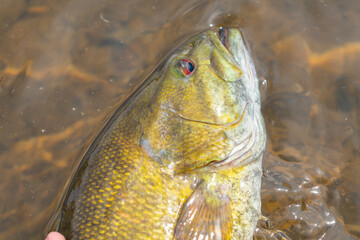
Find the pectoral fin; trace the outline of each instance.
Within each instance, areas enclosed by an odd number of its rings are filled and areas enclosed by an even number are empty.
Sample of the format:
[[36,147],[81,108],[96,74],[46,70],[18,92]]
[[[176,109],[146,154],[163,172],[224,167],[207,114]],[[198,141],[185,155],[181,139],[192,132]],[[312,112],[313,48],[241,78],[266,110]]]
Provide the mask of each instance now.
[[229,197],[218,192],[207,188],[206,184],[202,183],[195,190],[183,206],[174,232],[174,239],[181,240],[199,240],[197,239],[221,240],[230,239],[232,224],[231,202]]

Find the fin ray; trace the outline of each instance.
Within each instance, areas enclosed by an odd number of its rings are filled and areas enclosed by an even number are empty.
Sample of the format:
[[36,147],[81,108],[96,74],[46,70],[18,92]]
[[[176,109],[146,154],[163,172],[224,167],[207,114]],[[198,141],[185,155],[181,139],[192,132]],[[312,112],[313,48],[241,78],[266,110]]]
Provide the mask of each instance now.
[[232,224],[231,201],[227,195],[222,195],[220,191],[210,190],[203,181],[195,190],[185,203],[182,208],[174,233],[174,239],[181,240],[198,240],[202,239],[213,240],[221,240],[230,239]]

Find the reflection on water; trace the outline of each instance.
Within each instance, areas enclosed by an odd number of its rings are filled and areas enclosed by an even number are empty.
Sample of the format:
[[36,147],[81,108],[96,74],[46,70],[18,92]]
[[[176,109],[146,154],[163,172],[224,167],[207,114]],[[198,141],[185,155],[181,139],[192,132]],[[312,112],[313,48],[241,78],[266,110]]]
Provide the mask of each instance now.
[[267,88],[264,92],[263,109],[269,139],[264,161],[264,172],[262,192],[263,214],[271,219],[276,228],[284,230],[294,239],[360,239],[360,133],[360,71],[358,65],[360,57],[360,2],[356,0],[342,2],[333,0],[281,1],[168,1],[163,0],[145,1],[48,1],[2,0],[0,11],[0,192],[0,239],[39,239],[49,217],[54,209],[63,186],[94,136],[101,128],[106,118],[144,78],[168,51],[187,36],[213,25],[241,26],[249,43],[259,75],[267,81]]

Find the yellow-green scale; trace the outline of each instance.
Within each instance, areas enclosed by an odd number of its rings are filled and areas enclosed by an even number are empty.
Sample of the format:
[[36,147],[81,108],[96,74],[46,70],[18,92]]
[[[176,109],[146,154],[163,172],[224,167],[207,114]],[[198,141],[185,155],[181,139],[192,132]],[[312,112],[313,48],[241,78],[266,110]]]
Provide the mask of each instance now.
[[[71,222],[62,221],[59,231],[75,239],[171,239],[181,205],[191,193],[190,182],[181,177],[173,177],[170,171],[149,157],[139,145],[135,138],[138,134],[139,128],[134,124],[131,115],[122,119],[105,135],[100,148],[96,149],[90,158],[79,183],[75,184],[68,201],[68,206],[75,206],[64,209],[65,215],[74,215]],[[78,198],[75,204],[69,204],[74,198]],[[74,211],[72,214],[65,211]]]

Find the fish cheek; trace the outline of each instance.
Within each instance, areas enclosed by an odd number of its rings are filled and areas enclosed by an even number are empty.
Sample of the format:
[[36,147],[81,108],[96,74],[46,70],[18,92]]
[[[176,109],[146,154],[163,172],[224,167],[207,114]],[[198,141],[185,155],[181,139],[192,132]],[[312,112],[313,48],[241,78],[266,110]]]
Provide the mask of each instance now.
[[239,99],[239,92],[236,86],[240,83],[227,82],[219,78],[209,66],[199,66],[199,72],[194,73],[193,78],[190,83],[183,87],[176,89],[176,96],[177,101],[172,101],[172,108],[181,116],[187,119],[210,124],[223,125],[231,124],[237,121],[240,117],[243,106],[242,102]]
[[212,162],[224,159],[233,148],[233,142],[226,135],[223,129],[219,127],[181,119],[171,112],[167,112],[157,115],[158,119],[152,121],[151,125],[147,126],[144,130],[140,143],[143,149],[154,159],[172,170],[175,174],[185,172],[196,168],[200,168],[207,165]]
[[178,147],[181,151],[181,155],[179,157],[179,161],[176,162],[175,169],[175,173],[180,173],[188,171],[193,169],[200,168],[206,166],[210,163],[220,161],[227,157],[229,153],[233,148],[233,142],[227,137],[222,129],[211,125],[207,125],[195,122],[188,122],[184,125],[190,128],[190,131],[186,132],[188,134],[183,134],[183,140],[178,143]]

